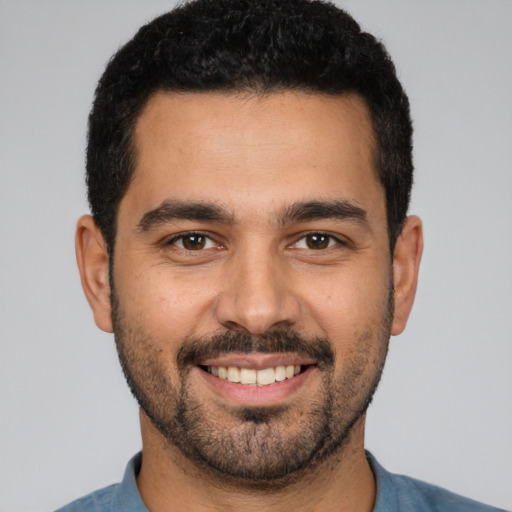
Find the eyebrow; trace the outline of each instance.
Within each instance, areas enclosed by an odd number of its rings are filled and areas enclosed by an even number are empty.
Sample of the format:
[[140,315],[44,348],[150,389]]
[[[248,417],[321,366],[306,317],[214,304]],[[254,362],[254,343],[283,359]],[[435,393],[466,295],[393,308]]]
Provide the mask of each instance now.
[[[189,220],[203,222],[214,222],[224,224],[234,224],[234,216],[223,207],[217,204],[205,202],[193,202],[173,200],[166,200],[156,208],[145,213],[137,225],[138,229],[142,232],[147,232],[156,227],[177,220]],[[277,218],[277,224],[284,226],[294,223],[328,219],[355,221],[360,224],[365,225],[367,221],[366,211],[350,202],[342,200],[334,201],[319,201],[297,202],[284,209]]]
[[279,221],[280,225],[286,225],[299,222],[303,222],[315,220],[325,220],[329,219],[355,221],[355,222],[363,225],[367,225],[367,214],[365,210],[348,201],[342,200],[337,200],[333,201],[321,201],[299,202],[293,204],[287,208],[280,216]]
[[233,217],[229,212],[219,205],[205,202],[194,202],[171,200],[166,200],[156,208],[145,213],[139,222],[137,227],[141,232],[146,232],[160,225],[177,220],[190,220],[206,222],[215,222],[225,224],[229,224],[233,222]]

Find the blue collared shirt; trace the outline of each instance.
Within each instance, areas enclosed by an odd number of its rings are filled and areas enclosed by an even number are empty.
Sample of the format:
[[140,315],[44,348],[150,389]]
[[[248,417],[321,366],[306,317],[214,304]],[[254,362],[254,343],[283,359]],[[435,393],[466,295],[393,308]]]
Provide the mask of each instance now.
[[[373,456],[367,452],[367,457],[377,481],[377,493],[375,506],[373,512],[505,512],[504,510],[490,507],[455,494],[439,487],[404,476],[390,473],[377,463]],[[61,508],[57,512],[148,512],[139,493],[136,482],[136,476],[141,467],[142,454],[139,453],[131,459],[126,468],[122,483],[112,485],[94,492],[75,501]]]

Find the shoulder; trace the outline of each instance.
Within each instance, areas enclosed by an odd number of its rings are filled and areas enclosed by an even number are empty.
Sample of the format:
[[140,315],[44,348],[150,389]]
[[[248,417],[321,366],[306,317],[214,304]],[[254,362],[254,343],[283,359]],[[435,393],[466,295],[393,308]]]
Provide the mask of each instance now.
[[129,462],[126,467],[123,479],[120,484],[114,484],[96,491],[68,504],[55,512],[148,512],[139,494],[136,482],[136,476],[140,468],[142,459],[142,454],[138,452]]
[[478,502],[454,493],[440,487],[405,476],[401,475],[392,475],[397,489],[400,503],[404,510],[408,510],[444,512],[498,512],[501,510]]
[[114,484],[98,490],[92,493],[82,497],[58,509],[56,512],[102,512],[110,511],[114,494],[119,484]]
[[413,510],[417,512],[504,512],[503,510],[489,506],[459,495],[437,486],[407,476],[390,473],[380,466],[370,454],[366,454],[377,480],[377,497],[374,512],[385,512],[391,510],[399,512],[408,512]]

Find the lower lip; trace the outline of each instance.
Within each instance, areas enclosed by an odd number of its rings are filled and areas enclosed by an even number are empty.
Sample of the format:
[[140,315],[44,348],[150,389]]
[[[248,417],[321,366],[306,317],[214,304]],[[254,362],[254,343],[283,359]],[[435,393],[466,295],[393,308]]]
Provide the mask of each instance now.
[[304,371],[290,379],[263,386],[253,385],[245,385],[221,379],[197,367],[194,369],[212,390],[217,395],[235,405],[259,407],[274,405],[284,402],[295,394],[299,389],[312,375],[316,371],[316,366],[308,366]]

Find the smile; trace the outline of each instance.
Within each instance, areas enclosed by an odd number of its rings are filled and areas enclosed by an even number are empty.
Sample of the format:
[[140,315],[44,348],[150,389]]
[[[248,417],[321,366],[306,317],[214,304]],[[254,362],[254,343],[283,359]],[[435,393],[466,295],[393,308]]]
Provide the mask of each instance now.
[[205,367],[206,371],[214,376],[232,383],[238,383],[243,385],[262,386],[266,386],[292,378],[301,373],[302,366],[298,365],[281,366],[270,367],[259,370],[234,366],[224,367],[226,366],[209,366]]
[[213,393],[223,400],[234,405],[247,407],[252,406],[258,407],[282,404],[293,398],[300,389],[310,389],[304,385],[317,371],[317,361],[294,353],[278,354],[250,353],[246,354],[234,353],[227,353],[216,357],[196,362],[195,368],[196,374]]

